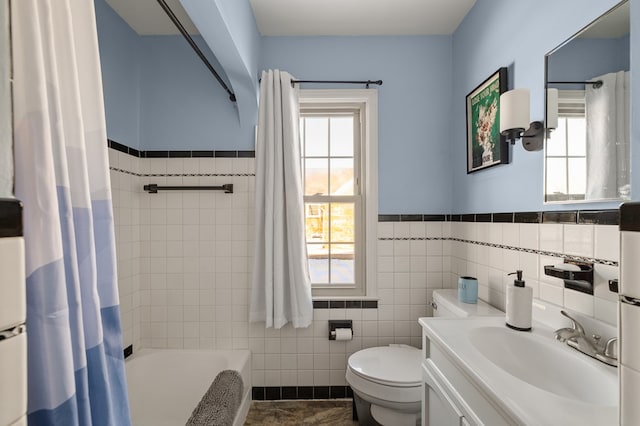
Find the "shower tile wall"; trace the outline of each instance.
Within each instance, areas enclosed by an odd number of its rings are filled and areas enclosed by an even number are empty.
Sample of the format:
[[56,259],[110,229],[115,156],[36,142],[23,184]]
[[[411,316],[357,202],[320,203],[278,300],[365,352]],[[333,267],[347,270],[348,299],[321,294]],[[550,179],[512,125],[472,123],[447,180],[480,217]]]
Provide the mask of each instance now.
[[[537,296],[599,318],[615,323],[615,296],[606,289],[606,279],[617,277],[617,266],[596,265],[596,296],[592,297],[561,289],[559,280],[542,275],[542,265],[560,263],[560,258],[548,254],[565,252],[617,262],[617,226],[582,225],[443,222],[378,222],[378,308],[354,309],[314,309],[313,325],[306,329],[294,329],[288,325],[280,330],[266,329],[260,324],[250,324],[247,319],[252,257],[253,211],[253,158],[138,158],[110,149],[122,317],[125,345],[134,344],[134,350],[146,347],[181,348],[251,349],[253,360],[253,386],[343,386],[347,357],[362,348],[393,343],[421,345],[418,317],[431,314],[428,303],[435,288],[455,288],[458,275],[474,275],[480,279],[480,297],[504,309],[504,285],[512,280],[505,274],[520,268]],[[234,193],[177,191],[146,194],[141,186],[148,183],[186,185],[215,185],[234,183]],[[346,319],[354,320],[354,340],[346,342],[328,341],[327,319]]]
[[115,228],[119,295],[124,348],[130,345],[140,346],[140,246],[141,242],[140,229],[140,184],[139,171],[140,163],[139,159],[109,148],[109,158]]

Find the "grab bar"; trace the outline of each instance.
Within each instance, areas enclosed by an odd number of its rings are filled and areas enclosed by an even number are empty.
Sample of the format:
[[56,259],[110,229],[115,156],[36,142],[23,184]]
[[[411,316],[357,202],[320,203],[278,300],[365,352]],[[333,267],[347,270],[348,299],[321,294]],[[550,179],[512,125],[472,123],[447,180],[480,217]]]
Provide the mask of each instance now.
[[233,184],[224,184],[220,186],[159,186],[156,184],[143,185],[143,189],[149,193],[156,193],[160,190],[222,190],[226,193],[233,193]]

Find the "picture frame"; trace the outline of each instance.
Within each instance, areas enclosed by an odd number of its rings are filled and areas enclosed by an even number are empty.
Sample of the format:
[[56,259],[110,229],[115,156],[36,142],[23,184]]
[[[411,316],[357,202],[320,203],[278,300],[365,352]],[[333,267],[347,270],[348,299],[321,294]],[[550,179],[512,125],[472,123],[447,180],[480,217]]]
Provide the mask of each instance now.
[[508,90],[508,73],[506,67],[501,67],[466,96],[467,151],[467,174],[498,165],[509,163],[509,147],[505,136],[500,136],[500,95]]

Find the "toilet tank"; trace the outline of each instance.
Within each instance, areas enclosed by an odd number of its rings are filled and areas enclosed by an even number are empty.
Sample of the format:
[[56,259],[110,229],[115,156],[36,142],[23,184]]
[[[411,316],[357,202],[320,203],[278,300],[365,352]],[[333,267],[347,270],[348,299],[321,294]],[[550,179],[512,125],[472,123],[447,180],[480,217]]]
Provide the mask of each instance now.
[[458,289],[440,289],[433,291],[433,299],[432,304],[434,317],[454,317],[489,316],[503,316],[504,312],[478,299],[477,304],[464,303],[458,300]]

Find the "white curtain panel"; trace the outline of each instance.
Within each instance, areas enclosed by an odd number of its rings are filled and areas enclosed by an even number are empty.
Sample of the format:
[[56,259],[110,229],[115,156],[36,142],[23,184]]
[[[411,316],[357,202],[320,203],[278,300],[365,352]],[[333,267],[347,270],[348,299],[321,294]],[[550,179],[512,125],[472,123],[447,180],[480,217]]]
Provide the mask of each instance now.
[[281,328],[290,321],[295,328],[310,326],[313,312],[306,246],[299,132],[299,106],[297,90],[291,86],[292,77],[288,73],[276,70],[263,71],[261,80],[258,131],[256,144],[255,225],[253,283],[250,307],[250,322],[265,322],[266,327]]
[[589,84],[585,89],[586,119],[587,133],[587,178],[586,199],[590,200],[618,198],[620,196],[628,196],[629,190],[629,101],[628,72],[621,71],[614,73],[610,73],[592,78],[592,80],[602,80],[603,86],[596,88]]
[[28,367],[28,423],[39,425],[130,425],[124,366],[117,282],[114,233],[106,139],[106,129],[94,5],[92,0],[19,0],[12,2],[13,100],[16,196],[23,202],[26,256]]

